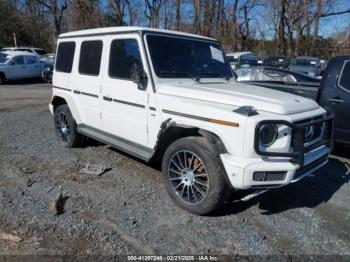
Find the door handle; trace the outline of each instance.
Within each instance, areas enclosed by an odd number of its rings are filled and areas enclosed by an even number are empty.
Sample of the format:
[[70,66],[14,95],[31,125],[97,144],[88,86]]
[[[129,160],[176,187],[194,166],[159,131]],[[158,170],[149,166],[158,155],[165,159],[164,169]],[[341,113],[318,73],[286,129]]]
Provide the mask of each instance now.
[[343,100],[339,97],[334,97],[336,98],[332,98],[328,99],[329,102],[339,104],[339,103],[343,103],[345,101]]
[[112,97],[110,95],[106,95],[102,97],[104,98],[103,99],[106,101],[112,101]]
[[22,68],[26,68],[26,66],[22,66]]

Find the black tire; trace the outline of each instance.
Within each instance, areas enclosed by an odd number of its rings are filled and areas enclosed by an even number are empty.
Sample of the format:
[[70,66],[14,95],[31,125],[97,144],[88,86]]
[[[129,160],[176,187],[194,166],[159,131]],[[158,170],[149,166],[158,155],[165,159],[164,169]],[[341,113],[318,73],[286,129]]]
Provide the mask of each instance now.
[[67,104],[65,104],[57,107],[54,113],[54,125],[57,137],[64,146],[68,148],[71,148],[79,146],[83,143],[84,138],[83,135],[79,134],[77,131],[77,125],[71,113]]
[[5,79],[3,75],[1,73],[0,76],[0,85],[3,85],[5,81]]
[[[162,173],[165,179],[166,188],[173,201],[182,208],[192,213],[199,215],[205,215],[219,208],[228,198],[231,191],[226,182],[224,169],[221,160],[219,156],[205,138],[201,137],[186,137],[173,142],[167,149],[163,157],[162,164]],[[195,169],[193,158],[191,153],[198,158],[197,163],[202,162],[204,166],[200,168]],[[186,172],[184,171],[177,173],[179,170],[173,162],[174,160],[180,168],[186,166]],[[180,166],[180,159],[187,159]],[[207,185],[207,187],[196,188],[203,184]],[[201,195],[205,190],[207,195]],[[190,183],[188,180],[187,176],[190,176]],[[207,173],[207,177],[202,174]],[[196,178],[199,182],[195,182]]]

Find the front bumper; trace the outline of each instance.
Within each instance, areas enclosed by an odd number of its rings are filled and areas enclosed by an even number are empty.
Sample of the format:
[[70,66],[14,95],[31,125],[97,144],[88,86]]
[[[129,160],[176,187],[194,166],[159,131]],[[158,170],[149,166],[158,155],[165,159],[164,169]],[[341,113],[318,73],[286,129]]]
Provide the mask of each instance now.
[[[292,163],[289,158],[246,158],[238,157],[228,154],[222,154],[221,159],[226,171],[228,177],[232,185],[235,189],[268,188],[275,188],[284,186],[298,181],[308,176],[326,164],[331,150],[328,146],[323,146],[310,152],[305,155],[305,159],[303,167],[296,163]],[[256,171],[263,172],[285,172],[285,176],[283,180],[275,181],[254,181],[253,176]]]
[[[303,123],[292,123],[284,121],[275,120],[262,121],[257,125],[255,139],[255,151],[262,158],[249,158],[239,157],[228,154],[222,154],[221,159],[226,170],[227,175],[233,187],[237,189],[264,188],[274,188],[284,186],[290,183],[296,182],[312,173],[327,163],[333,144],[333,116],[329,115],[319,119],[310,121]],[[259,147],[259,128],[264,124],[278,124],[286,125],[292,129],[292,143],[290,152],[286,153],[266,151],[262,151]],[[324,125],[321,139],[314,143],[310,144],[305,141],[305,129],[311,126],[320,125]],[[259,180],[253,175],[258,172],[263,174],[264,179]],[[271,178],[279,177],[277,179],[270,179]],[[265,178],[269,175],[269,179]]]

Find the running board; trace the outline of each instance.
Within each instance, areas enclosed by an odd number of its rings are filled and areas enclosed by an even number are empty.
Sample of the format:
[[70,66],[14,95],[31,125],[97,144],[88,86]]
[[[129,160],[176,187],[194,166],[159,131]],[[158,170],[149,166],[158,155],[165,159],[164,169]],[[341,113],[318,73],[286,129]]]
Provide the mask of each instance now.
[[97,129],[83,124],[79,124],[77,128],[78,133],[80,133],[96,140],[102,143],[107,144],[115,148],[148,162],[149,162],[152,157],[154,153],[154,150],[125,139],[119,137]]

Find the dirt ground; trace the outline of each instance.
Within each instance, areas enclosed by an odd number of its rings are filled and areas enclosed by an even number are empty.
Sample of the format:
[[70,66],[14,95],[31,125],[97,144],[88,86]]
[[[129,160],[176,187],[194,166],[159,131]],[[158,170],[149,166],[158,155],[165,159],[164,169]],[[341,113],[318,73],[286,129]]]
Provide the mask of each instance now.
[[[52,117],[48,111],[51,89],[49,84],[30,82],[16,82],[0,87],[0,255],[90,255],[181,254],[215,254],[270,255],[281,254],[332,255],[337,254],[350,255],[350,191],[349,178],[350,154],[348,149],[337,149],[329,163],[312,177],[280,189],[273,190],[247,202],[231,201],[211,216],[201,217],[190,214],[177,207],[166,193],[159,168],[145,163],[109,147],[92,141],[85,148],[67,149],[59,144],[54,133]],[[113,168],[100,176],[79,173],[80,167],[88,162],[109,165]],[[54,217],[47,209],[59,191],[64,195],[64,213]]]

